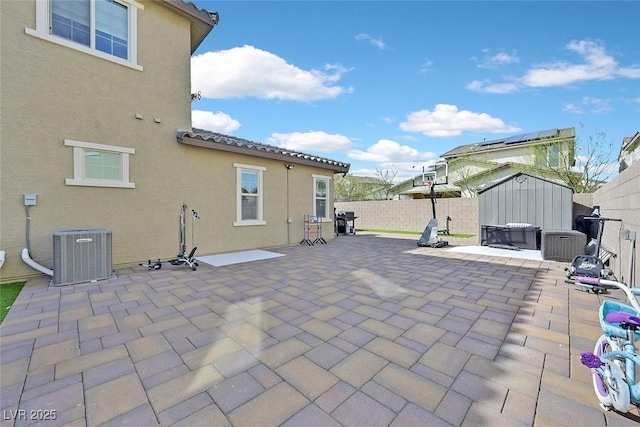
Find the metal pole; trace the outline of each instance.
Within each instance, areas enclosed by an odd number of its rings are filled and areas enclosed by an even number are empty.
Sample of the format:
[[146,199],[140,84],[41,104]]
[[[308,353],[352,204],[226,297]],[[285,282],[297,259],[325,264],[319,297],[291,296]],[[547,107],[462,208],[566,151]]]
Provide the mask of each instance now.
[[432,183],[430,193],[430,195],[432,206],[433,217],[435,220],[436,216],[435,197],[434,183]]

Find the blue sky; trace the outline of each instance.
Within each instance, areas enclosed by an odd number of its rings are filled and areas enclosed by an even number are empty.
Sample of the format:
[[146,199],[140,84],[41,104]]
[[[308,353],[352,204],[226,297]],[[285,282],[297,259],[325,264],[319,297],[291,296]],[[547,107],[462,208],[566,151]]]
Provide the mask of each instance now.
[[574,126],[580,143],[602,132],[615,147],[615,159],[623,138],[640,131],[640,39],[637,30],[640,2],[490,1],[215,1],[195,0],[197,6],[220,13],[220,21],[192,57],[192,91],[200,91],[202,98],[192,104],[193,126],[259,142],[271,144],[351,163],[353,175],[374,175],[375,169],[398,170],[396,182],[411,175],[412,166],[420,168],[438,159],[440,155],[457,146],[526,132]]

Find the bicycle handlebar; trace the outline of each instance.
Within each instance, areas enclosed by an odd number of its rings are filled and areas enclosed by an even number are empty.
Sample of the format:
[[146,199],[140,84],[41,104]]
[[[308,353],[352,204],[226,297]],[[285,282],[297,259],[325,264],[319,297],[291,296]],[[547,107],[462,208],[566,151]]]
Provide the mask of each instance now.
[[608,221],[616,221],[621,222],[622,220],[623,219],[610,218],[602,217],[598,217],[586,216],[582,219],[589,220]]
[[640,314],[640,304],[635,296],[640,295],[640,289],[633,289],[629,288],[626,284],[619,282],[600,278],[579,276],[575,278],[579,282],[585,284],[595,285],[614,288],[618,288],[624,292],[628,300],[636,311]]
[[580,276],[575,278],[581,283],[595,285],[599,285],[600,279],[596,277],[586,277]]

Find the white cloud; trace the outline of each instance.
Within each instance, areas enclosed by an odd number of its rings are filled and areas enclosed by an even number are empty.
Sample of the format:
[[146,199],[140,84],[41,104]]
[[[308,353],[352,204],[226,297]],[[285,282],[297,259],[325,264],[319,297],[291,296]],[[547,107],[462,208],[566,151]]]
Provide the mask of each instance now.
[[326,64],[323,70],[303,70],[272,53],[247,45],[226,50],[207,52],[193,57],[191,62],[192,86],[194,91],[200,90],[203,97],[228,99],[233,98],[256,97],[256,98],[301,101],[309,101],[335,98],[339,95],[352,92],[353,88],[340,86],[336,84],[345,72],[350,70],[338,64]]
[[386,44],[382,39],[382,37],[375,38],[372,36],[366,33],[360,33],[355,36],[356,40],[361,41],[368,41],[371,45],[376,47],[381,50],[385,50],[387,49],[387,45]]
[[491,49],[484,49],[482,58],[473,57],[472,59],[476,61],[479,68],[493,69],[501,66],[519,62],[519,59],[515,50],[511,53],[500,51],[494,54]]
[[504,94],[514,92],[519,90],[519,84],[511,82],[499,83],[492,83],[488,81],[480,82],[482,81],[475,80],[467,85],[467,89],[471,90],[475,92],[491,93]]
[[[489,81],[473,81],[466,86],[469,90],[488,93],[510,93],[528,87],[549,87],[570,85],[576,83],[594,80],[609,80],[619,78],[625,78],[636,79],[640,78],[640,65],[635,65],[624,67],[620,67],[615,58],[607,52],[605,46],[601,43],[588,40],[574,40],[565,45],[566,49],[582,57],[582,63],[576,63],[565,61],[556,61],[532,67],[522,76],[517,78],[508,77],[509,82],[501,83],[493,83]],[[499,55],[491,58],[497,63],[510,60],[508,55],[504,56]]]
[[599,114],[608,112],[611,110],[610,101],[609,99],[605,99],[589,97],[583,97],[581,105],[577,105],[572,103],[564,104],[563,111],[576,114],[583,114],[587,109],[590,113]]
[[446,104],[437,104],[433,111],[429,110],[422,110],[410,113],[407,117],[407,121],[400,123],[400,129],[407,132],[416,132],[433,137],[449,137],[460,136],[463,132],[470,131],[475,132],[506,133],[520,131],[521,129],[514,126],[506,125],[501,119],[492,117],[485,113],[478,113],[465,110],[459,110],[457,106]]
[[609,99],[605,99],[589,97],[583,97],[583,104],[590,107],[592,113],[605,113],[611,111],[610,101]]
[[392,140],[382,139],[364,151],[360,150],[351,150],[347,153],[348,157],[355,160],[376,162],[382,164],[387,165],[406,162],[410,162],[413,164],[420,161],[425,161],[432,160],[437,158],[436,154],[429,152],[420,152],[414,148],[406,145],[402,145]]
[[563,106],[563,111],[570,113],[577,114],[583,114],[583,110],[578,106],[577,105],[572,103],[568,103]]
[[337,134],[330,134],[320,131],[311,131],[302,133],[300,132],[286,133],[274,133],[267,139],[268,143],[281,147],[296,151],[307,152],[329,152],[346,150],[351,146],[351,142],[349,138],[345,136]]
[[427,60],[421,64],[419,72],[422,73],[426,73],[430,71],[433,64],[433,62],[429,60]]
[[239,128],[242,125],[237,121],[225,113],[221,112],[216,112],[197,110],[193,110],[191,115],[193,128],[194,127],[224,134],[230,134]]
[[617,72],[620,76],[635,79],[640,78],[640,66],[635,66],[631,67],[622,67],[617,70]]
[[584,62],[580,64],[559,61],[539,66],[528,71],[521,79],[524,85],[532,87],[543,87],[560,86],[582,81],[595,80],[604,80],[613,79],[617,77],[640,78],[640,68],[635,67],[619,68],[615,59],[607,53],[603,44],[587,40],[578,41],[574,40],[567,44],[566,48],[576,53],[583,58]]

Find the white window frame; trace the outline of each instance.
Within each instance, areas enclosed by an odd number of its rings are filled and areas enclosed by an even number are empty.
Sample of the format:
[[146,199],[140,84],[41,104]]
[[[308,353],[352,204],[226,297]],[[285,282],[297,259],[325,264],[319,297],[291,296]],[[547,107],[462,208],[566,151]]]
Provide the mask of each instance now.
[[[330,184],[331,176],[312,174],[313,181],[312,196],[312,201],[313,205],[312,209],[313,215],[319,218],[321,222],[332,222],[332,218],[330,216],[330,188]],[[322,180],[326,181],[326,192],[327,190],[326,199],[326,212],[324,213],[329,216],[322,215],[318,215],[318,212],[316,210],[316,184],[318,180]]]
[[[266,167],[236,163],[232,164],[236,169],[236,220],[233,224],[233,226],[262,226],[268,224],[264,219],[264,208],[263,177]],[[258,184],[257,207],[257,220],[242,220],[242,172],[244,171],[258,172]]]
[[[547,167],[552,168],[559,168],[560,166],[560,160],[561,156],[560,149],[559,145],[555,144],[554,144],[547,147],[546,150],[547,163]],[[553,163],[557,163],[554,165],[552,165],[553,155],[557,156],[554,162]]]
[[[73,177],[65,180],[65,185],[76,186],[106,187],[119,188],[135,188],[135,183],[129,182],[129,156],[135,154],[135,150],[130,148],[108,145],[65,139],[64,145],[73,147]],[[97,179],[86,178],[85,170],[85,150],[95,150],[120,155],[121,165],[121,180]]]
[[[137,14],[138,10],[144,10],[144,6],[134,0],[114,0],[126,6],[129,12],[128,17],[129,20],[128,25],[129,33],[128,60],[97,50],[93,45],[95,42],[92,37],[92,46],[87,46],[59,36],[50,33],[51,8],[51,4],[50,0],[36,0],[36,29],[25,28],[25,33],[32,36],[88,54],[103,59],[141,71],[144,69],[137,62],[137,35],[138,31],[137,24]],[[95,15],[92,11],[91,31],[95,31]],[[95,7],[95,0],[90,0],[92,9]]]

